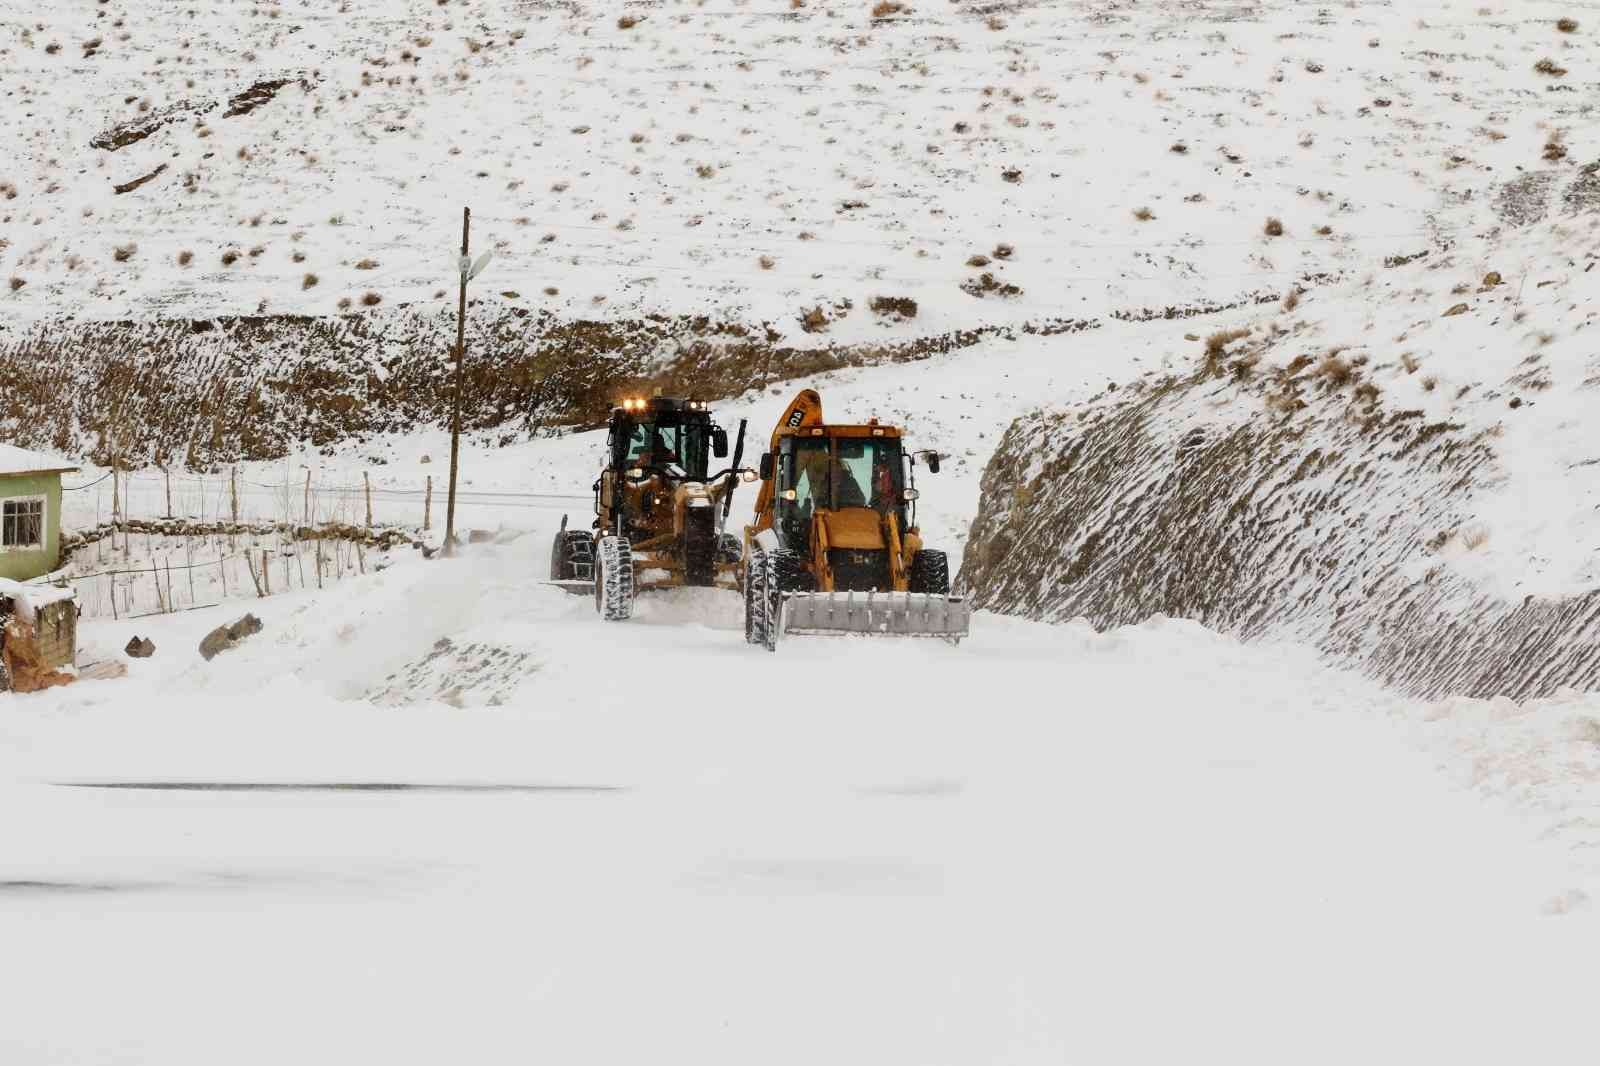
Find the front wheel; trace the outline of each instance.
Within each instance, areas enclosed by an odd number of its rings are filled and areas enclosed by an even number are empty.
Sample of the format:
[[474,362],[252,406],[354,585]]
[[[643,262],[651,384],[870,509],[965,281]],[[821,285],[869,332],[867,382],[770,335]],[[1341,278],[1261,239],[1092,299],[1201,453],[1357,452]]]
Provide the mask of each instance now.
[[606,621],[621,621],[631,617],[634,597],[634,568],[631,553],[631,545],[623,538],[613,535],[599,540],[595,570],[595,601],[597,613]]
[[946,553],[938,550],[922,550],[914,555],[908,578],[908,587],[911,592],[939,595],[949,595],[950,583],[948,561]]
[[743,589],[745,609],[745,638],[748,644],[772,647],[768,640],[769,620],[769,598],[767,592],[767,568],[765,551],[753,547],[743,570]]

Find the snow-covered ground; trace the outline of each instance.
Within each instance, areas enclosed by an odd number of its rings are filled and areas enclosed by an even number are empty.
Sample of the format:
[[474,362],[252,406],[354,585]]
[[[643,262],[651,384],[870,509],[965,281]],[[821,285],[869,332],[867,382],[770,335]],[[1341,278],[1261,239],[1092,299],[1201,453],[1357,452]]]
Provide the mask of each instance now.
[[[119,682],[85,682],[6,705],[0,725],[0,967],[0,1058],[9,1063],[448,1061],[975,1062],[1588,1061],[1600,867],[1560,826],[1595,815],[1576,757],[1530,749],[1497,767],[1472,762],[1470,709],[1413,707],[1290,648],[1247,648],[1182,621],[1160,621],[1107,634],[980,616],[967,643],[795,638],[771,655],[743,643],[736,595],[676,594],[643,601],[632,623],[601,624],[587,601],[541,585],[548,528],[444,562],[407,561],[328,590],[256,601],[264,632],[206,665],[193,650],[236,606],[140,621],[158,651]],[[91,655],[121,646],[128,625],[86,624]],[[1476,797],[1440,765],[1497,796]]]

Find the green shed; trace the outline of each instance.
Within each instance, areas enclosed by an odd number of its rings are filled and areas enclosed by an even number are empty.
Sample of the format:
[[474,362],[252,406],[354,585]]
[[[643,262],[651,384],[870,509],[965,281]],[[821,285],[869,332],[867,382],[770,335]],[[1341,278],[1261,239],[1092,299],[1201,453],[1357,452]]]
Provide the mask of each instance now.
[[23,582],[46,574],[57,568],[60,554],[62,488],[60,474],[78,471],[78,467],[56,457],[0,443],[0,578]]

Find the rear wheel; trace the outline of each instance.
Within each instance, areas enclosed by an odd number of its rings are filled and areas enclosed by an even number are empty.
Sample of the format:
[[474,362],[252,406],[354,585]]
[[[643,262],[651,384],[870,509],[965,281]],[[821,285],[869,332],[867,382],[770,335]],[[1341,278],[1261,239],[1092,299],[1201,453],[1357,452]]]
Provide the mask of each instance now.
[[564,530],[557,533],[552,546],[551,569],[551,581],[592,580],[594,561],[594,539],[591,533],[579,530]]
[[595,573],[595,600],[597,613],[606,621],[621,621],[631,617],[634,595],[634,571],[630,544],[623,538],[612,535],[599,540]]
[[945,552],[937,550],[922,550],[914,555],[908,578],[909,590],[913,592],[940,595],[948,595],[950,587],[948,560]]

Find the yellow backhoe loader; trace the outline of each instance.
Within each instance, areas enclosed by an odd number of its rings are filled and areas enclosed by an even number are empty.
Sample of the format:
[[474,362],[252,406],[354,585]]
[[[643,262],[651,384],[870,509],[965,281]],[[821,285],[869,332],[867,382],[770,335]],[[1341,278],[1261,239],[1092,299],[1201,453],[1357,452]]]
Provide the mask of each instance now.
[[781,417],[759,466],[761,484],[754,519],[744,530],[743,581],[747,641],[774,650],[784,634],[871,633],[937,636],[956,643],[969,632],[970,607],[962,597],[951,596],[946,553],[924,547],[914,514],[918,495],[914,481],[917,453],[932,474],[940,471],[937,452],[910,453],[904,449],[902,430],[872,420],[863,425],[829,425],[823,421],[820,395],[808,388],[797,395]]

